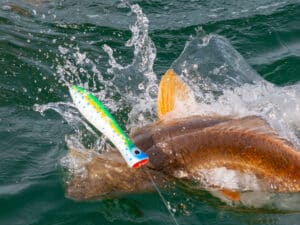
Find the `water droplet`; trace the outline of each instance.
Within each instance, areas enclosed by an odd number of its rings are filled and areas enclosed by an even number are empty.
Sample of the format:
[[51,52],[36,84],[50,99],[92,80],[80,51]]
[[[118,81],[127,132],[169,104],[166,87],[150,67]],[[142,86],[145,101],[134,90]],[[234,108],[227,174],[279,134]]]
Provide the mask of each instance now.
[[144,90],[145,88],[143,83],[140,83],[138,86],[139,90]]

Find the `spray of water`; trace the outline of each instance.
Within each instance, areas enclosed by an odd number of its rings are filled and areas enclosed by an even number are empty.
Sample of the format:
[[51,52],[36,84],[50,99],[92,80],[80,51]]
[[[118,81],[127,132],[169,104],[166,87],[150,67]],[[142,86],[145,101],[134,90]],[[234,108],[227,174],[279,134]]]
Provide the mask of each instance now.
[[[120,120],[121,124],[128,129],[150,122],[155,118],[155,98],[157,91],[157,80],[156,75],[153,70],[153,64],[156,57],[156,49],[154,44],[148,34],[149,21],[138,5],[133,5],[125,4],[121,7],[129,7],[132,14],[137,16],[134,24],[130,26],[132,37],[125,44],[126,47],[133,48],[134,55],[131,63],[127,65],[120,65],[117,60],[113,55],[113,49],[107,45],[103,45],[103,49],[107,54],[109,58],[108,62],[110,67],[105,71],[101,71],[97,68],[97,64],[102,57],[92,59],[88,57],[88,53],[83,51],[74,42],[75,38],[71,37],[69,42],[58,47],[59,54],[57,57],[57,63],[55,77],[62,86],[69,86],[73,84],[79,85],[90,91],[106,105],[113,114],[128,114],[128,118],[124,118]],[[77,112],[72,103],[68,102],[58,102],[41,105],[37,104],[33,108],[43,114],[46,110],[53,110],[60,114],[76,132],[76,136],[85,147],[91,147],[101,149],[98,145],[105,140],[99,133],[94,131],[82,118]],[[94,138],[94,143],[85,144],[87,138],[90,142]],[[105,73],[105,77],[101,74]],[[105,146],[102,143],[101,147]]]
[[[299,147],[300,125],[300,84],[283,87],[276,86],[265,81],[247,64],[243,58],[230,44],[225,38],[215,35],[203,35],[194,37],[186,44],[185,48],[177,60],[171,66],[193,90],[198,103],[189,106],[189,110],[182,110],[179,106],[173,114],[173,118],[177,116],[204,115],[223,115],[238,116],[257,115],[263,117],[279,134],[292,142]],[[132,5],[124,4],[123,7],[129,7],[132,14],[136,15],[136,21],[130,28],[132,35],[131,39],[125,43],[126,47],[133,48],[133,58],[131,63],[127,65],[121,65],[114,56],[114,50],[108,45],[103,45],[103,50],[108,56],[109,68],[102,72],[96,67],[100,59],[90,59],[88,54],[72,43],[64,46],[59,46],[59,55],[56,68],[56,78],[62,86],[68,86],[72,84],[80,85],[92,92],[115,114],[129,115],[120,123],[128,129],[146,124],[156,119],[156,111],[155,107],[158,85],[157,77],[153,69],[153,64],[156,57],[156,48],[149,35],[149,21],[138,5]],[[43,105],[35,105],[34,109],[42,113],[50,109],[59,113],[76,133],[66,137],[67,144],[78,150],[94,149],[101,151],[107,148],[107,141],[102,136],[83,120],[69,99],[65,102],[50,103]],[[246,189],[253,185],[251,181],[251,175],[243,177],[238,174],[220,169],[216,171],[208,171],[212,183],[219,182],[220,186],[237,185]],[[80,163],[69,157],[62,160],[62,164],[72,171],[84,174]],[[245,203],[249,202],[246,197]]]
[[278,87],[262,79],[246,62],[243,58],[231,45],[225,38],[217,35],[205,35],[202,37],[197,37],[188,42],[184,50],[172,66],[175,70],[192,88],[198,100],[198,104],[189,107],[189,111],[185,110],[180,111],[180,107],[174,112],[172,117],[177,117],[195,115],[218,115],[242,117],[242,116],[255,115],[263,117],[281,136],[293,142],[296,146],[300,146],[299,137],[300,119],[300,85],[296,84],[284,87]]

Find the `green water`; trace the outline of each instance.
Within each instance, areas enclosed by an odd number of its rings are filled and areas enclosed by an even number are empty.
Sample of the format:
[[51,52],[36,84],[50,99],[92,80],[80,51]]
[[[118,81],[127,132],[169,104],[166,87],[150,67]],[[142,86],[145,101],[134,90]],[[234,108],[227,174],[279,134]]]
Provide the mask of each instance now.
[[[137,21],[136,16],[127,5],[118,1],[89,1],[69,0],[61,1],[31,0],[7,1],[0,2],[0,182],[0,225],[36,224],[174,224],[170,216],[157,193],[144,193],[127,195],[115,199],[87,201],[76,201],[66,198],[64,192],[64,184],[66,176],[60,160],[67,154],[66,138],[73,135],[84,145],[90,147],[103,146],[103,143],[97,143],[97,136],[86,129],[73,108],[68,105],[70,98],[66,85],[72,83],[81,84],[93,91],[108,105],[123,127],[131,127],[140,125],[148,119],[155,120],[155,110],[151,105],[155,100],[155,86],[149,97],[144,94],[145,87],[157,84],[157,80],[152,81],[147,74],[152,74],[158,78],[170,67],[183,51],[185,44],[202,29],[207,34],[217,34],[227,39],[233,46],[258,73],[263,78],[283,88],[289,85],[297,86],[300,79],[300,4],[297,0],[280,2],[272,0],[254,1],[132,1],[131,4],[138,4],[149,21],[149,33],[145,33],[146,41],[136,40],[132,47],[124,44],[133,36],[130,27]],[[296,212],[264,208],[233,207],[226,204],[204,191],[196,191],[180,186],[161,191],[170,204],[178,224],[299,224],[300,214]],[[109,57],[102,45],[106,45],[114,50],[113,56],[122,67],[118,69],[114,63],[110,64]],[[290,114],[289,121],[299,131],[299,118]],[[299,99],[295,99],[294,110],[286,107],[287,113],[299,112]],[[148,110],[147,104],[138,104],[134,107],[139,98],[151,103]],[[145,21],[137,27],[139,32],[146,31]],[[139,53],[134,52],[140,47],[134,45],[142,44]],[[149,57],[155,57],[153,66]],[[144,118],[138,119],[137,114],[142,114]],[[123,77],[132,76],[131,81]],[[144,88],[138,88],[138,84],[143,84]],[[300,89],[294,88],[295,92],[299,93]],[[44,105],[48,110],[40,110]],[[114,73],[108,72],[111,67]],[[279,89],[283,91],[291,88]]]

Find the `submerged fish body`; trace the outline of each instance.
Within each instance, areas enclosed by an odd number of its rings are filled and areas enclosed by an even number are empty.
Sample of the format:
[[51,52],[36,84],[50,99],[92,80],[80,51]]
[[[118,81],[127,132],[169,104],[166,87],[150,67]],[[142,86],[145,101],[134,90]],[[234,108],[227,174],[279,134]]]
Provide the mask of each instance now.
[[[271,127],[261,117],[253,116],[238,118],[215,116],[195,116],[173,119],[168,115],[176,106],[176,101],[193,102],[193,97],[189,89],[172,71],[168,71],[161,80],[158,98],[158,113],[160,120],[155,123],[135,130],[131,135],[133,142],[149,156],[149,163],[141,169],[136,170],[128,168],[125,162],[117,152],[112,151],[101,154],[94,152],[90,158],[87,152],[79,152],[70,146],[69,156],[81,163],[85,173],[78,175],[74,175],[67,185],[67,195],[72,198],[79,199],[85,199],[115,195],[114,194],[146,191],[151,189],[152,185],[149,174],[151,174],[155,182],[161,185],[167,184],[170,179],[182,179],[194,181],[202,187],[208,189],[218,189],[233,200],[239,200],[239,196],[234,193],[241,191],[285,192],[300,192],[300,153],[287,141],[279,137]],[[236,181],[228,181],[225,174],[234,174]],[[251,184],[245,186],[245,181]]]

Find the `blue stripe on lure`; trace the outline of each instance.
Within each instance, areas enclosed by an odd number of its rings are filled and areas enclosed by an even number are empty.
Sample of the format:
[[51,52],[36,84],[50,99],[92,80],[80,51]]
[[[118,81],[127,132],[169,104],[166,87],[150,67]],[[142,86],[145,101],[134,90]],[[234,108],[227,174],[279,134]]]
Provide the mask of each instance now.
[[145,164],[149,161],[149,157],[133,143],[125,133],[105,106],[93,95],[84,89],[78,86],[71,86],[69,90],[74,103],[82,115],[96,128],[107,137],[118,149],[125,160],[129,167],[134,168],[138,168]]

